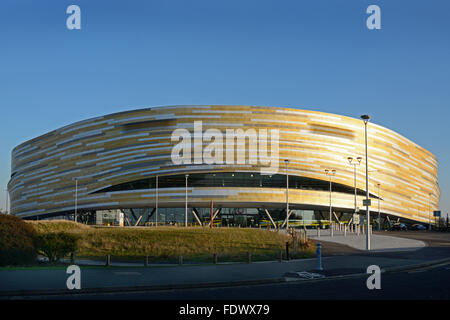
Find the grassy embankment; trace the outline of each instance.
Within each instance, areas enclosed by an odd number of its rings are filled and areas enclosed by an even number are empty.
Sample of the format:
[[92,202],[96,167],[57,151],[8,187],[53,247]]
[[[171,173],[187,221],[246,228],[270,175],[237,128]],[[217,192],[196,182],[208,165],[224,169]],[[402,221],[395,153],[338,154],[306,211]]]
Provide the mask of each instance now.
[[[105,255],[110,254],[112,259],[119,260],[141,260],[145,256],[149,256],[149,260],[153,262],[178,262],[178,256],[182,255],[185,262],[212,262],[212,255],[216,253],[219,261],[245,261],[247,252],[251,252],[253,261],[268,260],[275,260],[279,250],[284,250],[287,240],[292,244],[292,240],[290,236],[266,230],[245,228],[232,228],[172,227],[160,227],[156,228],[144,227],[94,227],[68,221],[29,221],[39,233],[52,232],[67,232],[79,236],[77,257],[94,258],[104,259]],[[298,245],[298,251],[292,255],[295,258],[310,257],[314,250],[312,244],[306,244],[302,246]]]

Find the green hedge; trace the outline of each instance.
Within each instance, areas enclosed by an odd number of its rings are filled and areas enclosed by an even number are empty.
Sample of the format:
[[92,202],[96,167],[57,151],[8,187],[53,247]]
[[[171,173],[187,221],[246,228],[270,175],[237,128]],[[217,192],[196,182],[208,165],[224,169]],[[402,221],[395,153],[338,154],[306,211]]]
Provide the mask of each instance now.
[[25,265],[34,263],[36,259],[37,251],[35,239],[37,235],[33,227],[22,220],[22,219],[12,215],[0,214],[0,266],[15,265]]

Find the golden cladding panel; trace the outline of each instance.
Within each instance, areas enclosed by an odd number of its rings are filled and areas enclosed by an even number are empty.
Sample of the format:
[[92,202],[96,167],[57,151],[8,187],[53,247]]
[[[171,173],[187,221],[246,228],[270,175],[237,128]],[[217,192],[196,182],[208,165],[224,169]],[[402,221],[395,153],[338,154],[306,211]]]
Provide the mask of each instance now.
[[[11,213],[26,217],[38,214],[74,211],[75,178],[78,180],[78,208],[83,209],[152,206],[154,190],[123,193],[91,194],[96,191],[112,185],[159,175],[181,174],[197,172],[229,172],[246,171],[259,172],[261,165],[174,165],[171,160],[171,151],[176,142],[171,142],[171,133],[178,128],[186,128],[192,132],[194,121],[202,121],[203,131],[214,127],[225,133],[225,129],[275,129],[279,130],[279,174],[285,174],[284,158],[290,160],[288,170],[289,174],[324,180],[329,180],[323,171],[327,168],[337,170],[332,181],[354,187],[353,167],[347,162],[347,157],[363,157],[361,165],[357,167],[357,188],[365,190],[364,125],[361,120],[338,115],[297,109],[244,106],[177,106],[150,108],[117,113],[78,122],[53,131],[17,146],[12,153],[12,176],[8,186],[11,198]],[[435,156],[420,146],[393,131],[369,122],[368,131],[369,173],[369,189],[371,194],[378,195],[378,183],[381,197],[380,207],[382,212],[428,223],[429,212],[439,208],[438,165]],[[230,205],[234,203],[262,206],[266,203],[283,206],[286,198],[284,189],[275,189],[270,193],[268,188],[241,189],[225,188],[221,196],[194,196],[192,200],[206,205],[212,199],[217,204]],[[328,193],[319,191],[291,190],[289,203],[328,207]],[[352,194],[333,193],[333,206],[352,211],[354,206]],[[161,206],[176,206],[184,200],[179,197],[160,195]],[[378,208],[377,199],[372,200],[372,210],[376,212]],[[358,206],[362,207],[362,198],[358,196]],[[201,192],[201,187],[190,191]]]

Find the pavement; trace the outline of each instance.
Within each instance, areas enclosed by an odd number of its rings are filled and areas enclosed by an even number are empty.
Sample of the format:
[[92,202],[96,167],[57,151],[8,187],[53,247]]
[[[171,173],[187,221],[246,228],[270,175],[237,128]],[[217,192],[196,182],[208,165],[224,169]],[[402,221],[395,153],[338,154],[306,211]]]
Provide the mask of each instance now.
[[[390,236],[380,233],[373,233],[371,236],[371,252],[380,252],[413,250],[417,250],[425,247],[426,243],[420,240],[395,236]],[[333,231],[333,237],[331,234],[331,230],[327,229],[321,231],[319,236],[316,230],[308,230],[308,235],[311,239],[337,243],[354,248],[358,250],[366,250],[366,235],[362,233],[357,234],[355,233],[345,233],[342,231]]]
[[[335,252],[322,258],[323,271],[317,270],[317,258],[285,261],[280,262],[276,261],[245,263],[222,263],[206,265],[151,265],[143,268],[142,263],[115,265],[113,261],[111,267],[80,266],[81,270],[81,290],[68,290],[66,286],[68,275],[65,268],[29,269],[8,269],[0,270],[0,299],[14,299],[18,297],[28,296],[51,295],[58,296],[77,293],[102,292],[120,292],[146,290],[161,290],[236,286],[277,283],[285,283],[291,281],[306,281],[312,273],[320,275],[327,279],[365,274],[368,266],[377,265],[386,272],[393,272],[410,269],[419,268],[450,261],[450,246],[445,248],[435,248],[427,247],[426,241],[419,241],[407,237],[387,237],[382,234],[376,234],[376,239],[382,239],[378,245],[379,251],[367,252],[356,249],[363,236],[351,236],[343,237],[349,244],[344,245],[339,242],[325,242],[331,240],[343,240],[336,236],[327,238],[324,233],[320,238],[324,249],[332,247]],[[450,243],[450,235],[445,235],[442,239],[434,240],[440,243]],[[394,238],[395,244],[403,246],[401,251],[393,247],[391,238]],[[303,271],[304,278],[295,275]],[[403,242],[398,239],[404,240],[412,242]],[[83,262],[76,260],[76,264]]]

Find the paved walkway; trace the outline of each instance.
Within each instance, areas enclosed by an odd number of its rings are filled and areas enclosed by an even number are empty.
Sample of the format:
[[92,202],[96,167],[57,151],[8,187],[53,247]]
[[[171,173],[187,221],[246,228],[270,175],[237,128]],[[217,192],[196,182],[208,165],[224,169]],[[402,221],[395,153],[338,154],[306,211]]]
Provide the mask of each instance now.
[[[378,252],[400,251],[411,250],[417,250],[427,246],[424,242],[419,240],[404,238],[390,236],[377,234],[371,234],[371,251]],[[348,233],[344,236],[344,232],[339,231],[335,231],[333,236],[330,235],[331,231],[327,229],[325,230],[320,230],[320,235],[319,237],[316,230],[308,230],[308,234],[311,239],[320,240],[328,242],[332,242],[346,245],[359,250],[366,250],[366,235],[362,233],[358,235],[355,233]]]

